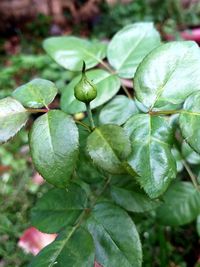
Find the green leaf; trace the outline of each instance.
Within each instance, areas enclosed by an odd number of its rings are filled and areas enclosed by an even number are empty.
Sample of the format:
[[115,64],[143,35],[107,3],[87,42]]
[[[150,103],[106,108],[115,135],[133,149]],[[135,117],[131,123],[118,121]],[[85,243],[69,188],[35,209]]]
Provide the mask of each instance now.
[[182,171],[184,167],[183,164],[183,158],[181,154],[178,149],[177,150],[174,146],[171,151],[174,158],[176,162],[176,164],[177,172],[181,172]]
[[138,233],[135,226],[133,222],[126,212],[118,207],[108,203],[98,203],[95,207],[87,221],[87,227],[89,231],[93,237],[95,245],[96,251],[96,260],[104,267],[138,267],[142,266],[142,252],[141,245]]
[[107,54],[108,60],[111,65],[116,69],[120,77],[129,78],[134,77],[135,72],[139,64],[146,55],[153,49],[160,44],[160,36],[157,30],[153,27],[153,23],[146,22],[142,23],[137,23],[126,26],[115,35],[112,39],[108,47]]
[[[92,80],[93,84],[95,84],[97,89],[97,96],[91,103],[91,108],[93,109],[103,104],[109,100],[119,91],[120,87],[120,80],[116,75],[112,75],[109,73],[103,70],[97,69],[99,70],[94,70],[87,72],[86,73],[88,79]],[[86,110],[85,104],[77,100],[74,95],[74,88],[76,84],[80,81],[81,77],[80,74],[78,77],[74,78],[62,92],[61,101],[61,106],[62,110],[68,113],[72,114],[84,111]]]
[[184,137],[189,144],[196,152],[200,153],[200,141],[199,143],[200,135],[200,130],[199,126],[200,122],[200,91],[199,91],[190,95],[186,100],[183,107],[183,110],[180,116],[179,121],[181,131]]
[[136,213],[144,212],[152,210],[156,208],[160,205],[160,202],[156,200],[152,200],[147,196],[139,190],[139,192],[135,190],[121,188],[114,186],[112,186],[111,189],[111,195],[113,199],[116,203],[128,211],[133,212],[138,212]]
[[55,84],[50,81],[43,79],[39,79],[39,78],[31,81],[19,87],[12,93],[13,97],[19,101],[25,106],[31,108],[40,108],[44,106],[48,106],[54,99],[57,93],[57,89],[55,85]]
[[78,162],[76,168],[76,173],[79,178],[83,181],[90,184],[99,182],[104,180],[105,179],[105,175],[102,171],[102,174],[99,169],[97,169],[96,165],[95,167],[91,159],[87,154],[82,151],[80,152]]
[[87,142],[87,150],[91,158],[96,165],[110,173],[117,174],[126,172],[123,166],[123,163],[127,158],[131,151],[130,141],[125,131],[119,126],[115,125],[111,125],[103,125],[99,127],[95,128],[95,129],[89,136]]
[[171,185],[170,187],[164,196],[163,195],[164,204],[159,207],[157,211],[157,215],[159,220],[162,224],[168,225],[175,226],[183,225],[191,222],[199,215],[200,211],[200,192],[195,189],[193,185],[189,182],[178,182],[176,183]]
[[55,241],[46,247],[34,258],[29,267],[49,267],[53,266],[62,267],[94,267],[94,247],[92,238],[88,231],[82,228],[77,229],[77,227],[67,227],[66,230],[61,233]]
[[99,64],[106,54],[106,45],[97,41],[93,41],[93,42],[83,39],[72,36],[63,37],[51,37],[45,40],[43,44],[44,49],[57,63],[63,67],[72,71],[81,71],[82,67],[83,61],[85,61],[87,69],[95,66]]
[[34,164],[39,173],[50,183],[58,187],[66,187],[73,173],[77,158],[78,150],[78,130],[74,122],[71,117],[67,115],[63,112],[58,110],[53,110],[38,118],[35,122],[30,133],[30,144],[31,152]]
[[7,141],[15,135],[26,123],[28,118],[28,114],[25,108],[16,100],[10,97],[8,97],[1,100],[0,101],[0,143],[6,142]]
[[53,233],[57,232],[61,229],[66,226],[73,226],[79,217],[82,212],[86,207],[87,203],[87,197],[85,191],[79,186],[75,184],[70,184],[67,189],[53,189],[48,192],[40,199],[38,201],[36,205],[32,210],[31,219],[32,225],[39,229],[40,231],[48,233]]
[[186,161],[190,163],[191,164],[196,164],[194,165],[198,164],[199,166],[200,162],[200,155],[197,153],[184,141],[182,144],[182,154]]
[[120,125],[124,124],[129,117],[134,114],[139,113],[134,101],[123,95],[117,95],[116,97],[103,107],[99,115],[99,120],[101,124],[107,124],[111,123],[115,124]]
[[157,116],[156,117],[152,116],[152,117],[147,114],[138,114],[132,116],[126,123],[124,127],[130,137],[131,142],[132,146],[132,151],[127,161],[132,168],[135,169],[139,176],[136,178],[142,187],[151,198],[155,198],[163,194],[168,187],[172,179],[176,178],[176,163],[171,153],[172,131],[167,123],[164,118]]
[[190,41],[184,41],[182,42],[172,42],[162,45],[155,49],[148,55],[145,58],[137,69],[134,80],[134,86],[136,94],[136,98],[148,108],[165,109],[177,109],[178,106],[183,103],[186,98],[193,92],[199,90],[200,86],[200,77],[199,73],[200,63],[200,53],[198,45],[194,42]]

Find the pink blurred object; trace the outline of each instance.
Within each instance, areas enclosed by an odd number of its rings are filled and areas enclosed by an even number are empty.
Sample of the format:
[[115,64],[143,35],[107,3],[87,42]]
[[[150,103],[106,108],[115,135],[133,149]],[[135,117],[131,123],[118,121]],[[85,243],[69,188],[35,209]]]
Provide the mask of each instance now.
[[[194,28],[196,29],[191,29],[185,30],[180,32],[180,36],[185,40],[192,40],[198,42],[196,43],[200,43],[200,28]],[[168,41],[175,40],[175,36],[168,34],[165,36]]]
[[199,43],[200,41],[200,28],[197,28],[195,29],[182,31],[181,33],[181,37],[186,40],[193,40]]
[[[18,246],[24,250],[26,254],[27,253],[30,253],[34,255],[37,255],[40,251],[42,249],[46,246],[54,241],[57,235],[58,234],[49,234],[43,233],[38,230],[34,227],[31,227],[27,229],[20,238],[19,243],[18,241]],[[95,267],[104,267],[95,261],[94,266]]]
[[94,267],[102,267],[100,264],[95,261],[95,263]]
[[44,179],[43,178],[39,173],[35,173],[32,178],[33,183],[39,185],[40,185],[44,183]]
[[19,243],[18,241],[18,246],[22,248],[26,253],[31,253],[34,255],[38,254],[40,250],[55,240],[57,234],[48,234],[40,232],[40,231],[33,227],[31,227],[27,229],[20,238]]

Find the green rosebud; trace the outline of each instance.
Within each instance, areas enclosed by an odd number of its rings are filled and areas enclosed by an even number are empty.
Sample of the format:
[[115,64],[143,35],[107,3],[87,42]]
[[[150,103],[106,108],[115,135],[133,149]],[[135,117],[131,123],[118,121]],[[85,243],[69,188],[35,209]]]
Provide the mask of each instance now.
[[97,94],[97,90],[95,85],[88,79],[85,73],[85,62],[83,62],[82,75],[81,79],[75,87],[74,90],[74,94],[76,98],[77,99],[82,102],[87,103],[85,104],[89,103],[96,98]]

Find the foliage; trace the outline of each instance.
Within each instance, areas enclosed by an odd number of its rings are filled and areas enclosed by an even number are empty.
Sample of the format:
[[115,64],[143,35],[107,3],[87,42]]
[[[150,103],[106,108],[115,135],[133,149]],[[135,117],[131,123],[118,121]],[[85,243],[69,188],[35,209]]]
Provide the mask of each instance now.
[[[14,90],[12,97],[5,98],[0,101],[0,140],[5,143],[22,128],[30,114],[44,113],[35,120],[29,135],[29,141],[32,158],[35,167],[48,183],[55,187],[44,194],[32,211],[32,225],[47,233],[58,233],[56,240],[41,251],[31,262],[29,266],[82,266],[93,267],[95,259],[104,267],[142,266],[142,247],[139,235],[145,217],[153,217],[152,221],[159,221],[160,243],[164,243],[163,238],[164,225],[174,226],[187,224],[197,219],[200,212],[200,197],[198,182],[189,161],[198,162],[199,144],[199,116],[200,82],[198,71],[200,64],[200,50],[194,42],[177,42],[161,44],[159,34],[151,23],[137,23],[126,26],[114,36],[108,45],[97,41],[84,40],[76,37],[53,37],[44,41],[44,49],[61,66],[79,74],[61,92],[61,110],[49,109],[49,105],[56,95],[57,89],[53,83],[44,79],[36,79]],[[124,78],[134,79],[135,98],[132,89],[128,90],[123,83]],[[184,167],[193,182],[181,180],[179,173]],[[76,113],[87,111],[87,119],[77,121]],[[74,94],[75,87],[83,97],[79,101]],[[94,93],[90,86],[95,86],[98,94],[94,100]],[[163,267],[169,249],[162,259]],[[189,144],[186,148],[182,138]],[[115,95],[124,91],[125,95]],[[199,173],[198,168],[194,168],[194,172]]]
[[29,226],[29,222],[28,217],[30,208],[33,204],[35,200],[35,196],[38,191],[38,185],[34,184],[30,178],[32,175],[32,168],[30,168],[30,163],[28,162],[29,156],[26,151],[27,151],[28,136],[26,131],[22,130],[14,140],[9,143],[5,144],[0,147],[0,200],[1,205],[0,212],[1,210],[0,221],[1,221],[0,228],[0,260],[1,266],[26,266],[30,260],[31,256],[30,255],[26,255],[15,245],[22,234],[25,228]]
[[7,65],[1,65],[0,86],[1,84],[0,95],[0,99],[11,95],[14,87],[15,89],[19,84],[23,84],[27,82],[31,79],[35,78],[39,75],[42,79],[50,79],[56,84],[58,89],[61,90],[65,85],[66,81],[70,80],[74,75],[72,72],[64,70],[51,60],[49,56],[43,54],[31,55],[22,53],[22,54],[17,55],[9,57]]
[[[94,23],[94,34],[101,37],[107,36],[109,37],[111,36],[122,27],[134,22],[143,21],[153,21],[161,26],[162,30],[169,32],[176,31],[180,28],[187,28],[193,26],[198,26],[200,22],[199,18],[200,10],[200,5],[199,1],[186,1],[191,2],[188,6],[184,7],[183,0],[138,0],[133,0],[126,3],[120,3],[120,1],[116,1],[116,3],[112,5],[109,5],[105,3],[101,3],[101,13],[98,19]],[[107,26],[112,24],[112,27]]]

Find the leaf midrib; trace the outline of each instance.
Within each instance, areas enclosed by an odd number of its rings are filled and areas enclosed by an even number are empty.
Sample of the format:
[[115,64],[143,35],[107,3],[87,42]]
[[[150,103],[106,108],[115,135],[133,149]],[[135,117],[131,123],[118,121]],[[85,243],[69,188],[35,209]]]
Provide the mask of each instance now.
[[93,215],[90,216],[92,217],[94,221],[96,221],[97,224],[101,225],[101,226],[105,232],[110,238],[110,239],[114,245],[117,249],[118,250],[120,251],[120,255],[121,253],[126,260],[130,266],[130,267],[132,267],[132,264],[130,265],[130,262],[128,258],[127,259],[127,255],[123,252],[124,251],[120,249],[120,247],[116,242],[111,236],[111,235],[107,229],[106,229],[102,223],[100,223],[98,219]]
[[121,163],[121,161],[116,153],[113,148],[105,137],[102,133],[97,127],[96,129],[95,129],[101,138],[105,141],[107,145],[113,153],[118,162]]
[[166,85],[171,78],[174,73],[182,62],[183,58],[188,54],[188,49],[187,49],[184,54],[183,54],[181,58],[178,59],[174,67],[168,76],[166,80],[165,80],[163,85],[161,85],[160,89],[159,87],[156,93],[156,97],[150,108],[150,110],[152,110],[154,106],[155,106],[157,101],[158,101],[160,96],[161,96],[164,91]]
[[64,247],[67,243],[77,228],[77,226],[74,226],[68,234],[67,238],[63,240],[63,242],[60,248],[55,255],[52,260],[52,261],[48,267],[50,267],[54,266],[55,262],[59,256],[59,255],[63,249]]
[[125,64],[130,55],[131,55],[140,43],[144,37],[146,33],[146,30],[137,42],[136,42],[135,46],[131,49],[130,50],[124,59],[124,60],[121,64],[117,69],[119,72],[121,69]]

